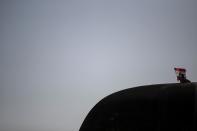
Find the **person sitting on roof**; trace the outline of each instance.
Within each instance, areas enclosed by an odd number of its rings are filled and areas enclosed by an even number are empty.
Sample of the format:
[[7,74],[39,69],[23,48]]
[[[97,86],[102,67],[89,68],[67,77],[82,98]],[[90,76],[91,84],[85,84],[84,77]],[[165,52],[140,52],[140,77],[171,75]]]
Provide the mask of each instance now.
[[190,83],[190,80],[186,79],[186,69],[182,68],[174,68],[175,72],[177,76],[177,80],[181,82],[179,83]]

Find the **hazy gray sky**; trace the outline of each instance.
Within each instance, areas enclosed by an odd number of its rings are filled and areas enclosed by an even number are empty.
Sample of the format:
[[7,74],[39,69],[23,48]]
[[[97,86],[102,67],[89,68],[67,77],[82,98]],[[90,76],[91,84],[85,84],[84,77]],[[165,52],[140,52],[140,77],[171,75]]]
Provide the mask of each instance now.
[[78,131],[82,122],[89,111],[97,102],[105,96],[116,91],[140,85],[177,82],[173,68],[179,66],[187,68],[188,78],[192,81],[197,81],[197,55],[196,51],[197,47],[197,0],[76,0],[5,0],[1,0],[0,3],[0,131]]

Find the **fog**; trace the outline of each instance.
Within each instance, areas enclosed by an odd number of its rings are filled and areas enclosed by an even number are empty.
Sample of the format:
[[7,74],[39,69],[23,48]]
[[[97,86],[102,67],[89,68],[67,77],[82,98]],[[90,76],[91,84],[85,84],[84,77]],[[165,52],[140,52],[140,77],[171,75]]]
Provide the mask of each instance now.
[[86,115],[96,103],[104,97],[114,92],[128,88],[142,85],[177,82],[173,67],[186,67],[188,79],[195,82],[197,79],[197,63],[196,59],[197,39],[197,0],[86,0],[8,0],[1,0],[0,3],[0,131],[78,131]]

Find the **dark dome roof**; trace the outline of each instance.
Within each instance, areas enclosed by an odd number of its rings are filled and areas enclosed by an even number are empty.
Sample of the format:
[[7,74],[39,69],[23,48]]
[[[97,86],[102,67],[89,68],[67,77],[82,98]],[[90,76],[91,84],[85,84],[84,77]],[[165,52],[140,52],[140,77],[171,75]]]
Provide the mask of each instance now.
[[99,102],[89,113],[81,126],[80,131],[145,131],[149,130],[154,131],[195,131],[196,119],[197,93],[197,83],[179,83],[175,84],[167,84],[151,85],[132,88],[120,91],[112,94],[106,97]]

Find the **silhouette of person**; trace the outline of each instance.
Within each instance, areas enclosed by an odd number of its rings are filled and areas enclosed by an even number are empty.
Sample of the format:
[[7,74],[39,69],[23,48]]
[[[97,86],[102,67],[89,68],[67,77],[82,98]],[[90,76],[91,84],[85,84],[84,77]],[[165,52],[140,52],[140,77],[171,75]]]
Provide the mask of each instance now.
[[184,74],[180,73],[178,77],[177,78],[180,82],[181,83],[189,83],[192,82],[187,79],[186,78]]

